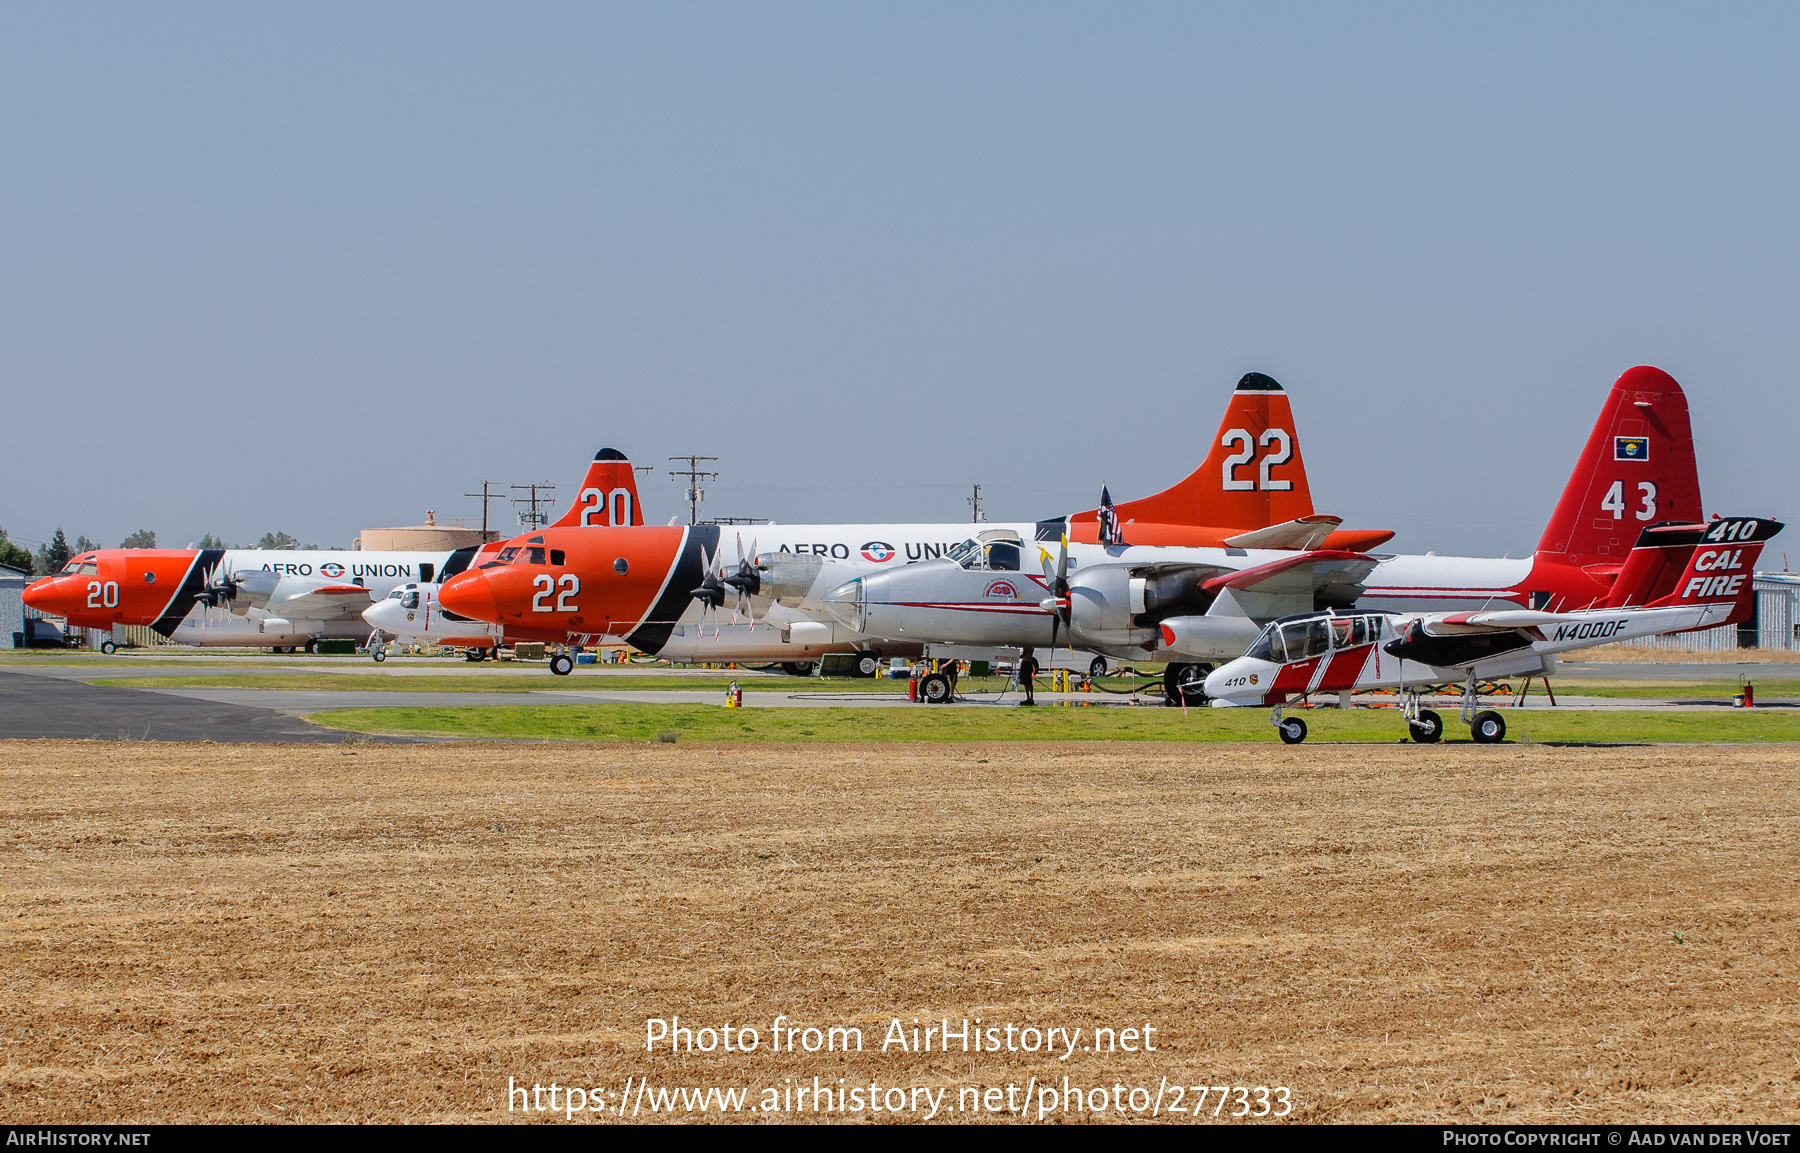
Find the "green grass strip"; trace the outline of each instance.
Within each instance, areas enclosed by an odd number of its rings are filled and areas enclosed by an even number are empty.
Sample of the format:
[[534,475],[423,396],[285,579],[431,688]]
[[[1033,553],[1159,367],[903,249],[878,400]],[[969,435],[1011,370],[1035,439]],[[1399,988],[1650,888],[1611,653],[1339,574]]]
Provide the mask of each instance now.
[[[1144,707],[935,708],[931,707],[730,709],[707,705],[573,704],[337,710],[315,714],[311,720],[338,729],[413,732],[474,738],[622,741],[651,741],[664,732],[674,732],[679,740],[717,742],[1059,741],[1092,740],[1278,742],[1265,709],[1179,709]],[[1800,742],[1800,716],[1788,711],[1699,713],[1528,709],[1502,711],[1509,724],[1508,740],[1519,742]],[[1301,712],[1311,731],[1308,740],[1395,743],[1407,732],[1397,710],[1320,710]],[[1469,737],[1452,712],[1444,712],[1447,742],[1467,742]]]

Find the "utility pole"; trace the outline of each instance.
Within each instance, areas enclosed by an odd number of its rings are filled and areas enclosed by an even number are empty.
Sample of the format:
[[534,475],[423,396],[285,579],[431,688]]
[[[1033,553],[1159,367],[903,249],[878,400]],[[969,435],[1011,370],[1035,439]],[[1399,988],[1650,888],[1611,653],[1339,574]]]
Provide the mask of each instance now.
[[985,522],[985,517],[981,508],[980,484],[973,484],[973,495],[965,500],[972,505],[972,522],[976,523]]
[[[528,498],[510,498],[514,505],[529,504],[529,512],[519,514],[520,523],[528,530],[539,528],[547,521],[548,508],[555,502],[548,496],[539,497],[540,489],[546,493],[554,491],[555,485],[547,483],[534,483],[525,485],[511,485],[512,490],[529,490]],[[545,512],[539,513],[539,504],[545,505]]]
[[494,483],[485,479],[481,481],[483,489],[481,493],[464,493],[465,497],[478,497],[483,501],[482,526],[483,541],[487,540],[488,524],[488,503],[490,499],[499,499],[500,493],[490,493],[489,488]]
[[697,504],[704,499],[704,488],[700,482],[704,479],[715,479],[721,474],[700,470],[696,467],[702,461],[715,461],[720,458],[706,456],[690,455],[670,457],[670,461],[686,461],[689,465],[689,470],[670,470],[671,477],[688,477],[688,486],[685,491],[685,498],[690,505],[690,524],[697,524]]

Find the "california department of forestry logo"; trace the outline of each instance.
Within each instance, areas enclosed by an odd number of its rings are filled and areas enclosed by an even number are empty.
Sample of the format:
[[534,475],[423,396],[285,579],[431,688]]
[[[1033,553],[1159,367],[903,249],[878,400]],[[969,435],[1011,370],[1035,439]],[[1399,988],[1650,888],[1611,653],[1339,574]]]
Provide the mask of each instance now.
[[861,554],[864,559],[876,563],[882,563],[892,558],[896,553],[895,548],[885,542],[877,541],[872,541],[864,544],[861,549]]
[[1620,436],[1615,438],[1614,460],[1627,461],[1643,461],[1648,459],[1649,441],[1647,437],[1628,437]]
[[320,566],[320,571],[322,575],[334,579],[341,577],[344,573],[345,569],[343,565],[336,562],[328,562]]
[[987,587],[984,595],[990,598],[996,598],[1017,599],[1017,589],[1009,580],[997,580],[990,583]]
[[1249,682],[1252,686],[1258,684],[1259,679],[1258,674],[1253,673],[1249,675]]

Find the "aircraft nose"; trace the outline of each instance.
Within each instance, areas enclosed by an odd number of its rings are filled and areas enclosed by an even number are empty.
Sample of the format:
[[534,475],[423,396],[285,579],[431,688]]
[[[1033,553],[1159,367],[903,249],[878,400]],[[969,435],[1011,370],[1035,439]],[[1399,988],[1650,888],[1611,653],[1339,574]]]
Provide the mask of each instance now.
[[1227,671],[1231,666],[1227,664],[1209,674],[1203,682],[1203,691],[1206,696],[1214,698],[1226,695],[1224,691],[1226,683],[1231,678],[1227,675]]
[[22,591],[22,600],[26,605],[39,611],[57,615],[67,615],[69,605],[65,604],[64,583],[55,576],[41,578],[26,586]]
[[499,619],[496,600],[485,574],[477,571],[458,574],[442,585],[438,594],[439,605],[449,612],[483,622],[498,623]]

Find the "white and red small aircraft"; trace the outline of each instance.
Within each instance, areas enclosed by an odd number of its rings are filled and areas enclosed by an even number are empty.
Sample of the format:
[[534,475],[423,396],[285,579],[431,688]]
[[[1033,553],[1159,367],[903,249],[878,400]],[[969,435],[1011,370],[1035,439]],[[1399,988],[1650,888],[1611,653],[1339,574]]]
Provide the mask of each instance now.
[[1286,704],[1317,694],[1400,688],[1404,695],[1403,713],[1415,742],[1430,743],[1440,740],[1444,723],[1436,712],[1418,707],[1421,687],[1463,681],[1462,717],[1478,743],[1502,741],[1506,722],[1496,710],[1477,711],[1476,682],[1504,676],[1551,676],[1559,652],[1655,635],[1721,626],[1750,618],[1754,564],[1763,547],[1784,525],[1764,518],[1729,518],[1694,524],[1660,524],[1643,529],[1603,604],[1571,612],[1512,607],[1420,614],[1328,610],[1283,618],[1270,624],[1244,655],[1209,674],[1203,691],[1221,705],[1272,705],[1271,719],[1285,744],[1300,743],[1308,731],[1303,719],[1281,715]]

